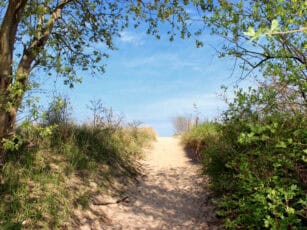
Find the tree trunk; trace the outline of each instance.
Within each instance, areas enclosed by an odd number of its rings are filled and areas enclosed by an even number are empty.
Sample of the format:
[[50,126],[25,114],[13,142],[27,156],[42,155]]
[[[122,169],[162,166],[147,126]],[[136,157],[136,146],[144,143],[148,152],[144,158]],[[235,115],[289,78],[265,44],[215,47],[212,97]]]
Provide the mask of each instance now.
[[13,73],[12,69],[14,45],[16,37],[17,29],[26,5],[27,0],[10,0],[7,8],[6,13],[1,23],[0,34],[0,167],[3,163],[4,157],[4,150],[2,144],[2,139],[11,135],[15,127],[17,107],[12,99],[13,99],[9,93],[10,88],[12,87],[13,81]]
[[[0,138],[1,142],[2,142],[3,138],[7,138],[11,137],[14,133],[16,120],[17,110],[16,108],[11,108],[9,112],[4,111],[0,111]],[[5,159],[5,150],[3,147],[2,143],[1,143],[0,144],[0,169],[3,164]]]
[[22,17],[26,4],[29,0],[10,0],[6,13],[1,25],[0,32],[0,167],[3,162],[5,156],[3,147],[1,142],[3,138],[8,137],[14,133],[17,111],[21,104],[24,92],[25,92],[32,64],[35,59],[44,47],[49,38],[55,22],[57,20],[61,17],[62,9],[72,0],[63,0],[59,3],[51,14],[49,19],[44,28],[41,29],[42,34],[38,37],[34,37],[29,47],[25,48],[21,59],[18,65],[16,73],[13,75],[12,67],[13,59],[14,42],[15,42],[18,25]]

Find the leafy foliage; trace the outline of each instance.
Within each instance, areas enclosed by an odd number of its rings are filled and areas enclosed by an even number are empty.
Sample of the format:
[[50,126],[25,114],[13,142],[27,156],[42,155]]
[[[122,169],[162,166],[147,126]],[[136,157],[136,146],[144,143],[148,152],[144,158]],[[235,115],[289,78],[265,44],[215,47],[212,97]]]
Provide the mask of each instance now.
[[[212,29],[212,33],[219,35],[225,39],[225,44],[220,52],[220,56],[231,56],[242,61],[242,67],[246,74],[241,77],[248,75],[256,68],[260,68],[262,76],[277,76],[282,82],[296,86],[301,93],[306,92],[306,86],[304,83],[306,79],[306,59],[305,55],[306,47],[305,45],[306,35],[300,28],[305,26],[306,18],[305,12],[307,6],[304,1],[292,1],[274,0],[272,1],[258,0],[256,1],[220,1],[216,4],[213,4],[212,11],[205,10],[203,17],[204,23]],[[300,32],[294,33],[275,34],[271,33],[269,37],[267,32],[296,30],[297,28]],[[251,42],[250,38],[255,38]]]
[[240,77],[245,77],[253,73],[261,76],[258,80],[258,87],[245,89],[236,88],[234,101],[229,103],[227,111],[223,114],[222,123],[216,127],[216,136],[204,135],[196,129],[186,134],[187,145],[201,139],[204,170],[211,178],[211,185],[217,196],[216,203],[219,208],[218,215],[224,218],[226,227],[230,229],[303,229],[306,224],[306,204],[307,200],[306,191],[307,178],[306,149],[307,144],[306,101],[306,35],[303,29],[306,19],[306,3],[301,1],[285,1],[281,0],[267,1],[259,0],[255,1],[220,1],[207,10],[200,7],[206,13],[203,18],[205,24],[211,27],[213,33],[225,38],[226,43],[220,53],[221,57],[232,56],[242,61],[240,66],[245,74]]
[[[130,1],[100,1],[96,0],[88,1],[76,1],[72,0],[54,1],[37,1],[27,1],[23,15],[18,27],[15,44],[15,50],[14,63],[20,63],[25,54],[31,53],[34,58],[30,69],[39,68],[52,75],[56,72],[58,76],[65,77],[64,83],[73,86],[73,82],[79,82],[81,76],[77,75],[77,70],[89,71],[93,74],[104,71],[103,59],[108,57],[107,49],[116,49],[114,42],[114,38],[119,37],[122,30],[132,24],[136,27],[142,23],[148,25],[147,33],[158,36],[159,32],[158,26],[160,21],[170,24],[168,35],[173,38],[179,30],[182,37],[189,36],[190,32],[187,29],[187,23],[188,15],[183,6],[188,3],[183,4],[176,1],[158,1],[152,2]],[[0,19],[4,19],[5,10],[8,8],[8,1],[4,1],[0,6]],[[56,16],[57,10],[61,10],[60,16]]]
[[253,113],[240,118],[236,115],[229,118],[229,114],[244,110],[238,109],[237,104],[226,112],[228,117],[222,125],[218,125],[213,133],[206,131],[201,132],[195,128],[182,137],[187,146],[198,146],[194,143],[202,143],[201,147],[204,170],[211,178],[211,186],[217,197],[216,203],[219,208],[218,215],[225,217],[225,227],[232,229],[242,228],[259,229],[263,228],[280,229],[297,228],[301,230],[306,222],[306,170],[306,131],[307,124],[304,116],[275,113],[259,118],[259,114]]
[[64,98],[60,96],[56,96],[50,104],[48,109],[47,110],[43,115],[43,123],[44,123],[48,126],[56,124],[66,124],[70,121],[71,117],[71,113],[70,115],[71,109],[72,109],[70,105],[69,99],[68,97]]

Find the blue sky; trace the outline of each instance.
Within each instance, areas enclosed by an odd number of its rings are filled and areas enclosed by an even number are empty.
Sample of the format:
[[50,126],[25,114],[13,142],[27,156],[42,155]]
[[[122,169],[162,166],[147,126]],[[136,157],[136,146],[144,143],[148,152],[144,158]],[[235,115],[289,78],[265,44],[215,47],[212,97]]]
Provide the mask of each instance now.
[[[169,136],[173,134],[172,119],[179,115],[190,116],[193,112],[193,103],[198,106],[201,117],[205,119],[215,119],[226,107],[221,95],[220,85],[232,85],[237,79],[237,75],[230,77],[234,62],[230,59],[219,59],[215,49],[221,47],[222,39],[208,35],[202,35],[206,46],[196,49],[194,39],[183,40],[177,37],[174,42],[170,42],[165,34],[159,41],[140,30],[128,30],[122,33],[121,38],[116,39],[115,43],[119,49],[110,53],[111,57],[106,62],[107,66],[105,75],[93,77],[84,75],[82,84],[76,85],[74,89],[69,89],[60,82],[57,86],[57,91],[64,95],[68,95],[72,103],[74,119],[80,122],[88,121],[92,115],[86,106],[93,99],[101,99],[107,107],[112,107],[115,112],[125,115],[126,121],[139,120],[155,129],[160,136]],[[47,81],[43,87],[50,88],[51,81]]]

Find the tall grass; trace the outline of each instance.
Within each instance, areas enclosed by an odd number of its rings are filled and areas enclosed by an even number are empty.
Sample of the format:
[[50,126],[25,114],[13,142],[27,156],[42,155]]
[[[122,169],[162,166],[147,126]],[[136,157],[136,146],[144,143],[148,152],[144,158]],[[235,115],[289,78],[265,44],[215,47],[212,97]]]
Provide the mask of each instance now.
[[210,146],[216,143],[218,139],[218,129],[219,125],[217,123],[211,122],[205,122],[197,126],[192,127],[191,129],[182,134],[182,142],[186,147],[188,149],[194,154],[194,159],[195,157],[198,161],[202,159],[202,152]]
[[[0,173],[0,223],[1,229],[16,229],[27,228],[31,229],[46,228],[56,228],[73,218],[73,209],[78,207],[86,208],[93,195],[106,189],[114,178],[126,176],[132,177],[138,174],[138,169],[135,159],[141,156],[144,146],[154,138],[150,130],[136,128],[133,132],[129,129],[121,127],[113,128],[97,128],[85,125],[81,126],[67,123],[57,125],[50,129],[46,135],[41,135],[38,131],[44,127],[34,126],[19,129],[18,134],[23,143],[18,150],[7,151],[8,158]],[[89,185],[94,182],[98,187],[93,190]]]

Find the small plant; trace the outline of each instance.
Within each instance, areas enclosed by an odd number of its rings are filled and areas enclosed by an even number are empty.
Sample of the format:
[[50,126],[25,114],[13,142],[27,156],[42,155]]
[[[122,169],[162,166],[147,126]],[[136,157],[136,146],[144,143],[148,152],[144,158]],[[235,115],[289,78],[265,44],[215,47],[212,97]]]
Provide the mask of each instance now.
[[108,108],[104,106],[102,100],[100,99],[94,99],[90,101],[90,105],[86,106],[91,110],[93,118],[92,119],[92,123],[93,127],[113,128],[118,128],[122,125],[123,117],[113,112],[113,111],[112,107]]
[[45,125],[63,124],[67,124],[70,120],[71,114],[71,109],[69,99],[68,97],[55,96],[52,102],[50,102],[49,107],[45,113],[43,117],[43,123],[47,124]]

